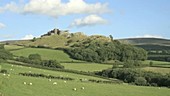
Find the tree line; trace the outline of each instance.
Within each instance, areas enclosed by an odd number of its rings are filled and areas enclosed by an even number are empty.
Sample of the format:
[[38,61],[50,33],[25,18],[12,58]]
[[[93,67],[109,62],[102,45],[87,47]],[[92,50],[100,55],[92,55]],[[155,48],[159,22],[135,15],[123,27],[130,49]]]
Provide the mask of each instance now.
[[164,74],[158,73],[143,71],[138,68],[137,69],[135,68],[131,69],[133,68],[113,68],[111,69],[107,69],[100,72],[96,72],[96,75],[98,75],[110,78],[116,78],[123,81],[127,83],[129,83],[142,86],[161,86],[170,87],[170,74],[162,75]]
[[111,60],[117,60],[123,62],[125,62],[129,60],[146,60],[147,58],[147,53],[144,49],[133,46],[134,45],[123,44],[116,40],[114,40],[110,42],[106,42],[94,41],[91,40],[83,42],[76,44],[70,47],[72,48],[65,49],[66,53],[68,53],[72,58],[85,61],[92,62],[102,63]]
[[42,60],[40,55],[38,54],[31,54],[27,57],[25,57],[21,56],[17,58],[16,57],[16,61],[18,61],[30,64],[43,66],[53,68],[57,68],[64,69],[64,65],[63,67],[58,61],[54,60]]

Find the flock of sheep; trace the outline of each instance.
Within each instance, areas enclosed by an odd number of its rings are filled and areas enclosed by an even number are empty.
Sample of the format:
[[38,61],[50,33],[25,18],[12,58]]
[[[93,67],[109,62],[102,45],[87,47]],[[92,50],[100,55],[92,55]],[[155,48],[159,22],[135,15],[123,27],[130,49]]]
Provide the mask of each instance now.
[[[31,82],[23,82],[24,85],[28,85],[32,86],[34,84]],[[51,84],[56,85],[57,85],[57,82],[54,82]],[[71,90],[76,91],[77,91],[77,88],[74,88]],[[85,88],[86,87],[81,87],[81,90],[84,90]],[[5,75],[10,76],[10,74],[4,74],[5,77]],[[53,80],[49,79],[47,80],[51,82]],[[10,69],[10,71],[14,71],[14,69]],[[67,81],[64,81],[64,83],[67,83]],[[11,65],[12,68],[14,65]],[[31,69],[31,67],[28,68]],[[31,71],[28,72],[31,73]],[[17,67],[19,67],[18,65]],[[20,67],[22,67],[21,65]]]
[[[27,82],[23,82],[24,85],[33,85],[33,83],[32,82],[28,83]],[[57,82],[53,82],[53,85],[57,85]],[[73,88],[74,91],[77,91],[77,88]],[[84,88],[86,87],[81,87],[82,90],[86,89]],[[53,80],[49,79],[50,82]],[[67,83],[65,80],[64,83]]]

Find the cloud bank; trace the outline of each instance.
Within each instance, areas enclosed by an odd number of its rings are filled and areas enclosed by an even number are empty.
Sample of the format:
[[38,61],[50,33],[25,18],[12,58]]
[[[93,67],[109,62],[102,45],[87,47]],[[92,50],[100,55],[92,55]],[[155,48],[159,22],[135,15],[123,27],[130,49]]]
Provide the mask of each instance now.
[[0,12],[9,11],[10,11],[23,14],[37,14],[50,16],[55,18],[61,16],[69,15],[74,14],[101,14],[105,13],[110,12],[109,8],[107,3],[88,3],[84,1],[86,0],[70,0],[67,2],[62,2],[62,0],[29,0],[29,2],[25,3],[19,3],[11,2],[2,7],[0,7]]

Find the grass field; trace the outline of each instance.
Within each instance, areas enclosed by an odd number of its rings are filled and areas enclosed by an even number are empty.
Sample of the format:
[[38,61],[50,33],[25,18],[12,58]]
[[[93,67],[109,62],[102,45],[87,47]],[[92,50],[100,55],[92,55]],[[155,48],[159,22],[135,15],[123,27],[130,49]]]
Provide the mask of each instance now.
[[150,71],[158,73],[167,74],[165,73],[170,73],[170,68],[165,68],[153,67],[144,67],[146,68],[141,68],[146,71]]
[[25,48],[23,46],[11,45],[5,45],[5,49],[9,51],[17,50]]
[[87,71],[85,72],[90,71],[88,72],[96,71],[100,71],[104,69],[112,68],[112,65],[101,64],[95,63],[61,63],[61,65],[65,66],[65,69],[71,69],[81,71]]
[[153,62],[153,64],[170,64],[170,62],[157,61],[149,60],[147,60],[142,63],[144,64],[148,64],[148,66],[150,62]]
[[27,57],[31,54],[40,54],[42,58],[42,59],[49,60],[50,59],[60,61],[68,61],[66,62],[77,61],[72,59],[67,54],[60,50],[53,50],[49,49],[37,48],[26,48],[22,49],[13,51],[10,52],[17,56],[23,56]]
[[148,65],[149,65],[150,62],[153,62],[152,66],[156,67],[160,67],[161,69],[161,67],[166,68],[170,68],[170,62],[157,61],[147,60],[142,63]]
[[[145,87],[129,85],[119,84],[102,84],[86,82],[83,83],[77,80],[80,78],[86,78],[101,79],[89,76],[80,75],[69,73],[52,71],[39,69],[26,67],[20,66],[15,65],[13,66],[9,64],[2,64],[2,69],[7,69],[10,74],[10,76],[5,76],[2,74],[0,74],[0,94],[3,94],[3,96],[169,96],[170,94],[170,89],[166,88],[150,87]],[[29,71],[39,73],[54,75],[56,76],[61,75],[66,76],[66,73],[69,77],[77,79],[74,81],[67,81],[67,83],[64,83],[63,80],[54,80],[50,81],[47,79],[43,78],[27,77],[21,76],[16,73],[21,72],[27,72]],[[32,83],[32,85],[24,85],[23,82]],[[53,85],[53,82],[57,82],[57,85]],[[78,89],[75,91],[73,91],[73,87],[74,88]],[[83,90],[80,88],[82,87],[86,88]],[[14,69],[15,70],[10,70],[10,69]]]

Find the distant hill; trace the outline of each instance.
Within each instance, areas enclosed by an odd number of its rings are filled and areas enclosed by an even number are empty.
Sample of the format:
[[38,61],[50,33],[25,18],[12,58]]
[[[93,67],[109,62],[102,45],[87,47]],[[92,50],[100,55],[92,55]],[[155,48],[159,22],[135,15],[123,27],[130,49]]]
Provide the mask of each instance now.
[[150,44],[155,45],[163,45],[170,46],[170,40],[166,39],[156,38],[129,38],[127,39],[120,39],[120,41],[126,42],[131,44],[138,45]]
[[170,40],[169,39],[155,38],[129,38],[125,39],[119,39],[120,41],[124,43],[128,43],[133,45],[137,45],[136,46],[144,48],[146,50],[170,50]]

